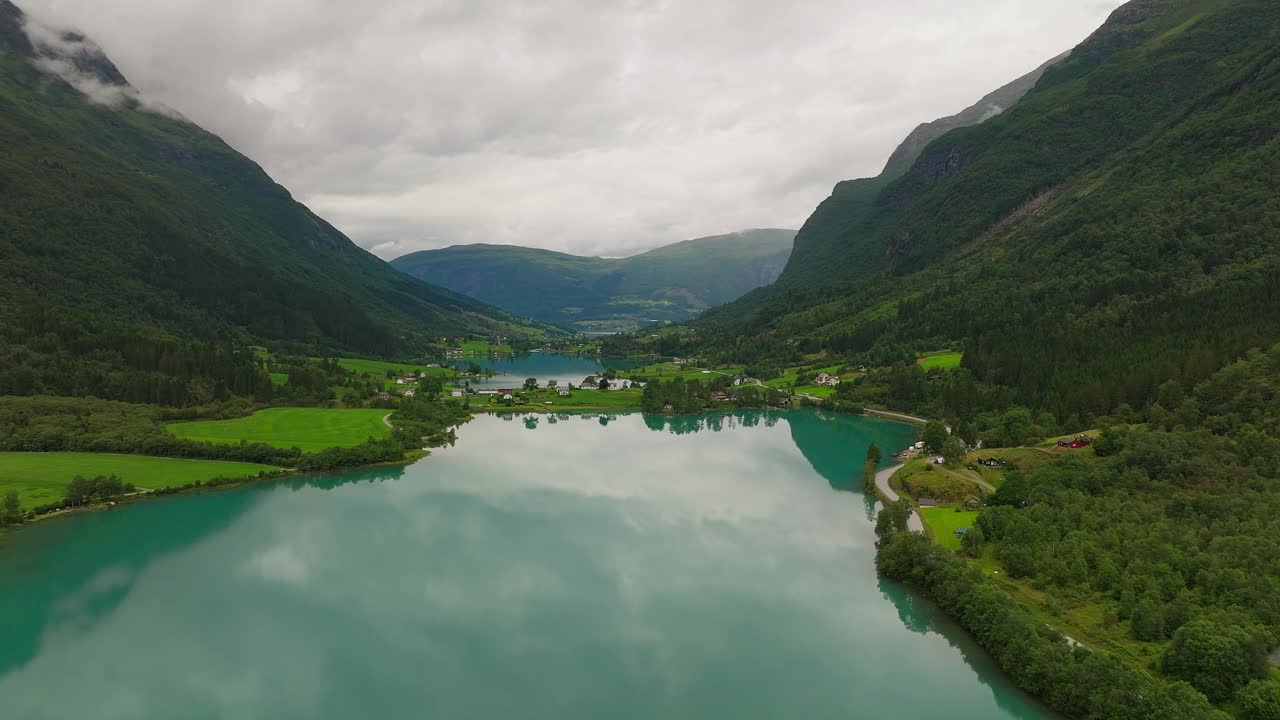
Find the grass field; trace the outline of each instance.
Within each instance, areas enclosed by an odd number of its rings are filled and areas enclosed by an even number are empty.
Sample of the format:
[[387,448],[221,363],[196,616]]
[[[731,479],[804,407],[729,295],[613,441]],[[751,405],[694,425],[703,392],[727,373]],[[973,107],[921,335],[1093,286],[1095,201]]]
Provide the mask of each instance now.
[[935,543],[945,548],[954,550],[960,547],[961,540],[953,534],[958,529],[972,526],[980,511],[958,510],[952,507],[919,508],[923,522],[933,531]]
[[[969,453],[965,459],[965,464],[974,464],[978,459],[995,457],[1006,461],[1013,468],[1029,471],[1055,460],[1055,454],[1047,449],[1027,448],[997,448],[995,449],[982,449]],[[991,468],[983,466],[977,466],[978,471],[984,480],[998,488],[1003,484],[1006,470],[1001,468]],[[1090,452],[1086,450],[1074,452]]]
[[332,447],[350,447],[361,444],[371,437],[380,438],[389,435],[390,430],[381,420],[389,411],[380,409],[271,408],[248,417],[229,420],[171,423],[168,427],[176,436],[193,440],[235,445],[241,441],[262,443],[287,449],[295,446],[310,453]]
[[440,367],[434,368],[427,367],[428,363],[413,364],[346,358],[338,358],[339,365],[348,370],[360,374],[366,374],[378,377],[385,377],[387,371],[390,370],[402,375],[413,372],[444,378],[456,376],[457,372],[449,368]]
[[287,384],[288,380],[288,375],[284,373],[271,373],[270,378],[273,385],[278,386],[283,386]]
[[218,477],[248,477],[280,469],[271,466],[243,463],[107,454],[58,452],[54,453],[0,453],[0,495],[16,488],[24,509],[63,500],[65,488],[77,474],[87,477],[116,475],[140,488],[153,489],[186,485],[198,480],[205,481]]
[[931,457],[926,456],[913,459],[907,462],[904,468],[894,475],[894,481],[911,497],[927,497],[950,502],[961,503],[967,497],[980,494],[979,487],[973,480],[968,470],[944,465],[934,465]]
[[836,389],[828,386],[814,385],[800,386],[794,388],[794,392],[806,394],[825,399],[834,395]]
[[917,361],[925,370],[937,369],[946,370],[951,370],[959,368],[963,357],[963,353],[949,352],[936,352],[934,353],[928,353]]
[[732,376],[742,373],[743,367],[728,367],[716,368],[716,372],[705,372],[700,369],[693,369],[689,366],[677,365],[670,363],[659,363],[618,373],[621,378],[642,377],[648,380],[670,381],[680,377],[686,381],[696,379],[702,382],[709,382],[721,372],[720,378],[728,374],[730,381]]

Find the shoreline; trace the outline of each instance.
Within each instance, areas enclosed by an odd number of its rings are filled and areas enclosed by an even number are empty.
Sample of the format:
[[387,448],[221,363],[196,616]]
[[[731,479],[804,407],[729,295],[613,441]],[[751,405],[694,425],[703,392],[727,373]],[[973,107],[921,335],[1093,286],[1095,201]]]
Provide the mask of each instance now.
[[[27,519],[20,523],[0,527],[0,549],[10,534],[25,527],[95,512],[105,512],[111,509],[165,498],[241,487],[299,476],[305,474],[321,474],[345,472],[369,468],[411,465],[431,455],[431,450],[423,449],[409,452],[400,460],[379,462],[318,471],[305,471],[294,468],[285,468],[276,473],[259,476],[248,476],[210,485],[206,482],[181,488],[145,489],[133,494],[78,507],[62,509]],[[564,414],[605,413],[622,415],[645,414],[640,404],[621,406],[583,406],[561,407],[535,406],[504,406],[471,410],[472,418],[479,415],[526,414]],[[694,413],[662,413],[654,416],[666,418],[685,417],[709,413],[727,413],[748,410],[787,412],[803,408],[792,407],[736,408],[738,407],[706,408]],[[832,411],[856,417],[868,416],[865,410],[860,414]],[[893,422],[903,422],[897,417],[875,417]],[[118,452],[105,455],[128,456],[135,454]],[[390,428],[389,413],[381,419]],[[918,521],[918,513],[913,513],[912,518]],[[891,468],[895,473],[902,465]],[[877,474],[877,489],[880,482]],[[454,429],[466,423],[459,423]]]

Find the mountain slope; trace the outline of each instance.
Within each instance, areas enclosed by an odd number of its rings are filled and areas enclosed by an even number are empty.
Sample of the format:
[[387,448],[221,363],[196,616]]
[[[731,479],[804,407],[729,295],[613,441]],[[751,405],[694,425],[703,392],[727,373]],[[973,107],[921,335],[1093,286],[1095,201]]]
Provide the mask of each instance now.
[[979,125],[1013,107],[1039,80],[1048,68],[1064,58],[1064,54],[989,94],[973,105],[957,114],[920,125],[894,150],[881,174],[877,177],[847,181],[837,184],[830,198],[823,202],[798,233],[792,257],[779,281],[781,288],[824,283],[829,275],[832,263],[843,266],[847,261],[840,256],[847,250],[843,239],[858,231],[858,224],[871,209],[871,203],[888,184],[906,173],[929,144],[952,130]]
[[700,327],[721,350],[739,360],[794,355],[793,345],[823,347],[837,354],[866,353],[881,361],[952,342],[968,343],[964,365],[998,402],[1018,402],[1082,421],[1126,403],[1138,407],[1166,380],[1192,384],[1246,351],[1280,341],[1280,198],[1272,181],[1280,169],[1280,5],[1263,0],[1138,0],[1123,7],[1067,61],[1051,69],[1017,106],[981,125],[951,132],[929,145],[907,173],[874,192],[836,247],[839,259],[825,264],[830,284],[774,293],[758,303],[745,321],[731,311],[710,313]]
[[0,157],[0,311],[8,321],[10,343],[40,331],[40,317],[75,317],[95,328],[212,340],[280,340],[316,347],[389,355],[430,335],[499,331],[512,327],[511,318],[468,298],[410,279],[363,250],[295,200],[256,165],[211,134],[140,98],[106,56],[84,37],[28,25],[20,10],[7,0],[0,0],[0,145],[7,149]]
[[411,275],[515,312],[585,331],[613,331],[633,329],[648,322],[688,320],[707,308],[734,300],[750,290],[772,282],[785,265],[795,233],[787,230],[753,230],[733,234],[686,241],[624,259],[589,258],[530,248],[479,244],[413,253],[392,261],[393,266]]

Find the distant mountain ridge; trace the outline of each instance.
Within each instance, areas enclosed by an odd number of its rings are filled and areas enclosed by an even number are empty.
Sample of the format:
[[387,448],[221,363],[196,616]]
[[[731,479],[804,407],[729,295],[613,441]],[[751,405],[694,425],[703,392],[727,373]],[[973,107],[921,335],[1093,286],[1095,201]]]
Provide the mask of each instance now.
[[81,34],[36,26],[10,0],[0,0],[0,147],[0,253],[4,282],[0,284],[0,320],[10,320],[8,342],[24,343],[23,325],[36,310],[60,317],[85,317],[84,326],[181,338],[287,342],[314,348],[389,355],[437,335],[519,332],[520,322],[490,306],[398,273],[295,200],[251,160],[171,110],[148,104],[100,49]]
[[519,314],[586,332],[613,332],[631,330],[652,322],[689,320],[708,308],[736,299],[752,289],[771,283],[783,269],[790,254],[795,230],[760,229],[675,243],[632,257],[617,259],[578,256],[527,247],[478,244],[418,252],[392,260],[392,266],[408,274]]

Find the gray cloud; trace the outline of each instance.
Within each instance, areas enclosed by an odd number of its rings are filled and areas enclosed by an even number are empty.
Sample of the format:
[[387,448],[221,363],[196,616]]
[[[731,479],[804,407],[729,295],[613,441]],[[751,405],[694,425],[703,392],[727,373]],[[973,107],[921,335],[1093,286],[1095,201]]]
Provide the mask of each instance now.
[[839,180],[876,173],[894,146],[918,123],[952,113],[1086,37],[1122,0],[1068,3],[1051,0],[902,0],[892,5],[871,0],[685,0],[372,0],[358,4],[339,0],[166,0],[17,0],[44,25],[73,26],[96,40],[147,99],[174,108],[252,157],[303,200],[361,244],[386,257],[455,243],[492,242],[522,244],[590,254],[623,255],[673,241],[752,227],[798,226]]

